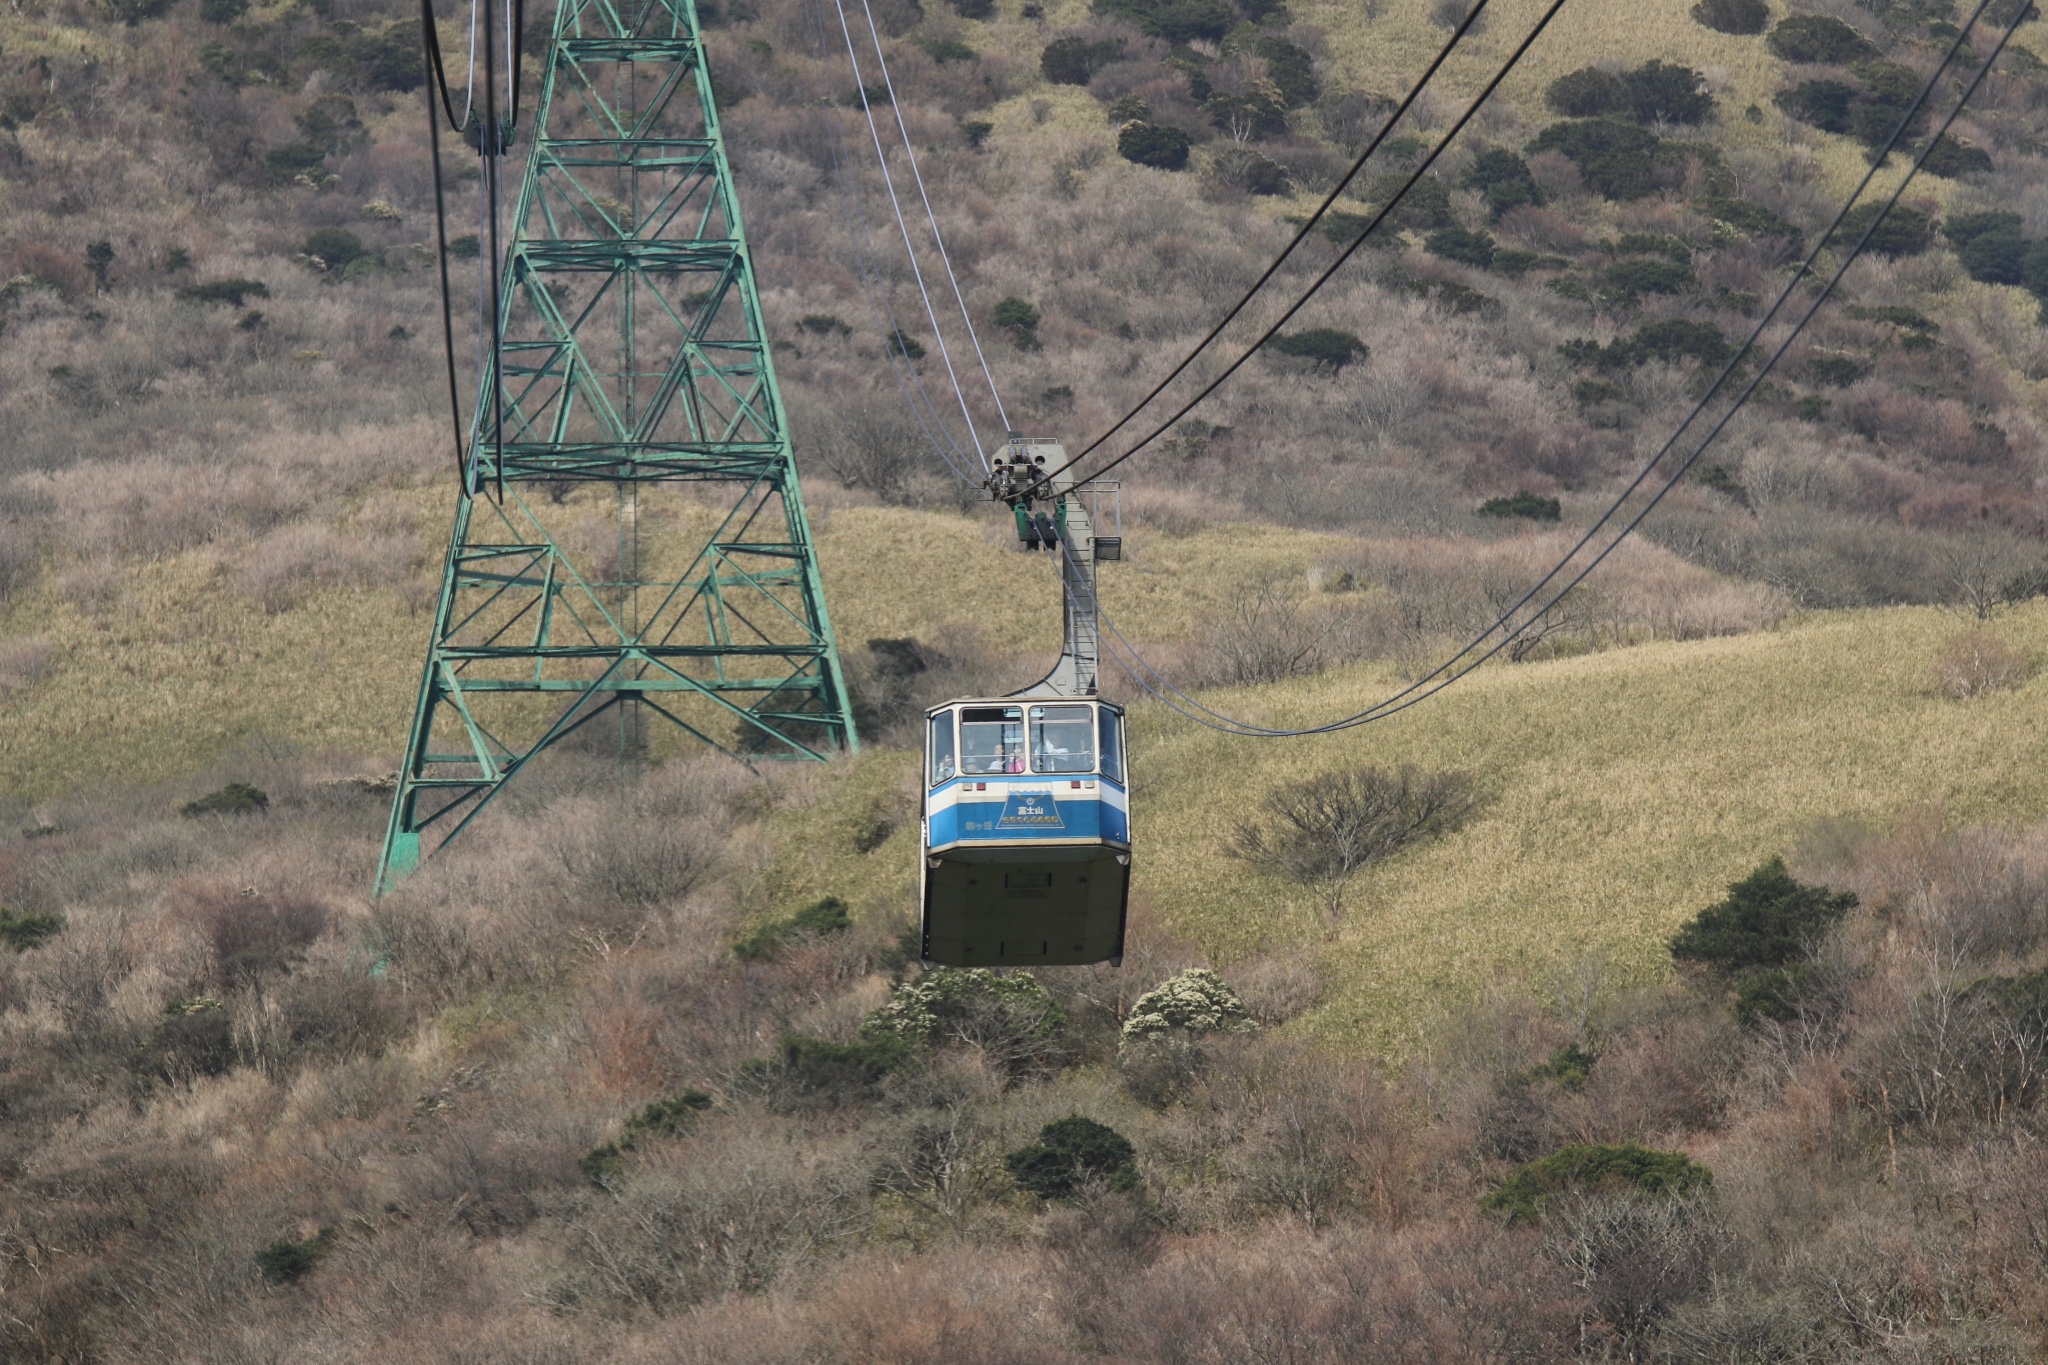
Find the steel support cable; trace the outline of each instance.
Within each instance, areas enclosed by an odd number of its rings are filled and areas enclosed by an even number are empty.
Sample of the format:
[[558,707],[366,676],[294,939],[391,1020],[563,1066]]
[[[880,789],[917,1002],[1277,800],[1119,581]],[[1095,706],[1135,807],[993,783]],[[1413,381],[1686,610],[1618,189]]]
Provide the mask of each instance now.
[[[915,281],[950,384],[958,401],[978,460],[986,472],[988,466],[987,457],[959,381],[914,249],[877,127],[852,37],[844,0],[834,0],[861,103],[888,195],[905,247]],[[895,346],[897,338],[892,337],[890,344]]]
[[1480,18],[1488,0],[1477,0],[1446,42],[1337,183],[1268,266],[1194,348],[1131,409],[1069,460],[1070,465],[1091,453],[1141,413],[1216,340],[1315,229],[1424,90],[1464,36]]
[[[465,109],[460,119],[455,115],[431,0],[420,0],[430,147],[433,169],[443,338],[458,470],[465,494],[474,493],[472,473],[464,453],[458,383],[454,362],[452,324],[452,289],[448,271],[445,193],[436,105],[455,132],[467,134],[474,112],[476,33],[480,10],[484,37],[488,134],[479,129],[478,145],[486,164],[480,190],[480,218],[488,211],[492,254],[488,269],[491,326],[486,330],[482,299],[479,308],[479,372],[486,366],[483,338],[500,339],[501,285],[498,234],[500,181],[490,148],[501,154],[505,135],[517,122],[520,84],[518,49],[523,40],[524,0],[510,0],[508,7],[508,122],[500,129],[495,113],[490,0],[474,0],[471,9],[470,63]],[[497,408],[493,438],[502,452],[502,410]],[[494,404],[500,378],[493,344],[492,359]],[[502,468],[498,488],[502,498]]]
[[432,7],[432,0],[421,0],[420,11],[426,82],[426,107],[434,187],[438,269],[444,350],[458,478],[467,492],[466,463],[452,331],[452,292],[448,264],[445,191],[440,145],[440,116],[444,114],[455,124]]
[[479,148],[483,164],[481,207],[488,215],[488,269],[481,273],[489,288],[488,387],[491,403],[492,452],[497,501],[503,502],[502,442],[503,428],[502,361],[503,325],[500,230],[501,226],[500,185],[502,165],[502,130],[499,123],[497,99],[496,45],[493,24],[493,0],[481,0],[483,11],[484,81],[484,120],[479,129]]
[[956,301],[977,361],[1007,436],[1009,420],[995,380],[982,348],[965,299],[959,284],[928,194],[888,68],[869,0],[861,0],[877,61],[913,179],[919,194],[937,253]]
[[[1086,477],[1093,480],[1139,452],[1195,408],[1254,356],[1319,290],[1342,267],[1436,161],[1518,63],[1567,1],[1554,0],[1501,66],[1393,194],[1368,219],[1359,233],[1270,326],[1219,374],[1163,422],[1131,446]],[[1087,453],[1101,443],[1099,439],[1056,469],[1046,471],[1046,478],[1073,467]]]
[[[1365,711],[1320,726],[1292,729],[1253,726],[1209,709],[1166,681],[1149,663],[1145,665],[1167,688],[1201,710],[1227,723],[1210,727],[1258,737],[1286,737],[1323,733],[1372,722],[1420,703],[1494,657],[1552,609],[1626,539],[1677,484],[1743,407],[1832,293],[1970,99],[2025,17],[2025,8],[2002,33],[1990,56],[1980,64],[1941,124],[1844,259],[1768,359],[1700,443],[1644,505],[1589,562],[1539,608],[1510,630],[1510,620],[1562,572],[1650,475],[1759,340],[1764,329],[1801,280],[1811,273],[1813,264],[1883,164],[1991,2],[1982,0],[1942,61],[1899,122],[1865,176],[1756,329],[1677,430],[1596,523],[1542,580],[1475,640],[1423,678]],[[1500,641],[1459,668],[1459,662],[1502,629]],[[1104,621],[1119,642],[1143,663],[1142,657],[1105,617]],[[1157,697],[1158,691],[1139,679]]]
[[[846,155],[838,128],[830,113],[831,101],[814,84],[813,95],[831,164],[829,178],[840,196],[855,260],[856,274],[871,312],[891,332],[901,329],[889,299],[869,236],[858,178],[849,171],[850,158]],[[948,446],[964,458],[967,452],[953,439],[914,366],[892,346],[884,349],[905,402],[935,452],[958,480],[977,489],[980,483],[947,453]],[[814,55],[823,67],[825,28],[817,0],[806,0],[805,13],[810,24]]]

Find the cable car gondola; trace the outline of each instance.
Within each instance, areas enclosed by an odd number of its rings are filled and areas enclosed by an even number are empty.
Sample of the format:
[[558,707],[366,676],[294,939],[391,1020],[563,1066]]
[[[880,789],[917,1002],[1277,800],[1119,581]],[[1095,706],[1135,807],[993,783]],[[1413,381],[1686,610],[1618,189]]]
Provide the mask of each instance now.
[[[1009,697],[956,699],[927,712],[921,878],[922,956],[925,962],[956,966],[1079,965],[1122,961],[1132,848],[1122,708],[1096,696],[1098,650],[1094,574],[1097,558],[1120,558],[1120,537],[1094,535],[1093,517],[1069,477],[1043,475],[1049,457],[1058,471],[1067,463],[1059,445],[1012,436],[1008,457],[997,464],[996,493],[1015,508],[1021,543],[1059,555],[1066,629],[1062,658],[1042,681]],[[1049,509],[1032,513],[1034,500]]]

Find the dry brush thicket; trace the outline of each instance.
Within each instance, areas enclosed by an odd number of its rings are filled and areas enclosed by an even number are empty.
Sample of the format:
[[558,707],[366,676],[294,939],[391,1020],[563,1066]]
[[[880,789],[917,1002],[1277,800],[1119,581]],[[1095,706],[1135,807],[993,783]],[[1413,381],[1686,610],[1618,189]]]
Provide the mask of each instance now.
[[[0,594],[49,574],[84,602],[119,564],[210,545],[228,562],[224,583],[274,612],[323,587],[396,584],[422,602],[440,524],[362,525],[372,494],[441,479],[448,456],[437,391],[431,187],[403,12],[372,0],[282,8],[34,0],[0,22],[0,415],[11,433],[0,469]],[[1124,474],[1164,528],[1249,516],[1412,541],[1371,585],[1420,572],[1434,601],[1403,608],[1338,651],[1400,655],[1460,630],[1542,557],[1516,554],[1475,575],[1470,555],[1500,530],[1472,510],[1496,494],[1557,495],[1579,525],[1687,406],[1708,365],[1639,339],[1671,323],[1737,336],[1781,281],[1790,239],[1825,222],[1841,138],[1767,111],[1760,134],[1716,70],[1705,122],[1658,124],[1676,158],[1635,198],[1532,143],[1556,118],[1539,87],[1499,100],[1377,248],[1360,253],[1295,325],[1355,333],[1347,364],[1264,356]],[[1078,441],[1124,409],[1287,237],[1286,212],[1323,188],[1384,115],[1390,92],[1353,70],[1352,34],[1400,16],[1249,7],[1264,26],[1189,38],[1139,4],[1045,18],[906,2],[880,11],[902,111],[1016,426]],[[1968,242],[1936,234],[1925,253],[1864,262],[1710,463],[1646,529],[1658,543],[1713,574],[1695,590],[1617,613],[1643,591],[1627,561],[1596,580],[1605,597],[1545,629],[1581,640],[1747,627],[1777,610],[1726,577],[1769,588],[1771,601],[1813,607],[1967,597],[1946,564],[1983,538],[2018,540],[2019,574],[2038,564],[2037,432],[2027,388],[2048,366],[2032,302],[2018,286],[1973,281],[1956,255]],[[719,10],[709,35],[772,331],[807,467],[863,496],[949,509],[972,501],[942,468],[928,427],[964,441],[935,353],[913,362],[885,342],[896,327],[934,353],[840,67],[816,12],[781,1]],[[2016,206],[2016,251],[2040,220],[2042,77],[2016,56],[1991,75],[1963,133],[1992,165],[1923,189],[1945,221]],[[1185,173],[1134,165],[1116,152],[1119,118],[1183,129],[1195,150]],[[1893,9],[1869,36],[1908,66],[1934,51],[1921,9]],[[1397,139],[1340,209],[1357,223],[1379,175],[1412,164],[1418,146]],[[1049,83],[1041,52],[1071,40],[1086,57],[1083,85]],[[1297,287],[1338,248],[1316,234],[1278,283]],[[475,183],[450,155],[456,224],[474,220]],[[1424,136],[1448,120],[1449,100],[1429,99],[1410,134]],[[1527,167],[1498,182],[1481,152]]]
[[[968,1361],[2034,1359],[2048,1287],[2038,1252],[2039,1205],[2048,1195],[2048,830],[1951,829],[1927,812],[1883,832],[1844,822],[1814,827],[1791,852],[1794,874],[1854,893],[1769,972],[1619,988],[1595,959],[1447,1010],[1405,1058],[1374,1062],[1304,1045],[1285,1026],[1318,992],[1315,973],[1284,953],[1182,978],[1221,1021],[1213,1032],[1121,1028],[1148,990],[1200,960],[1183,945],[1140,937],[1125,968],[1051,971],[991,994],[970,979],[890,998],[916,976],[894,904],[863,904],[735,945],[791,910],[761,857],[770,819],[809,808],[823,789],[807,777],[766,785],[672,765],[623,806],[602,763],[566,762],[477,838],[375,905],[359,893],[383,810],[376,783],[274,754],[241,761],[269,801],[246,815],[171,816],[185,789],[69,803],[0,847],[0,1151],[0,1338],[11,1361]],[[1712,1183],[1677,1196],[1566,1182],[1523,1217],[1483,1211],[1481,1198],[1525,1163],[1592,1150],[1703,1164]],[[1004,1159],[1071,1114],[1111,1127],[1136,1149],[1131,1175],[1045,1201],[1018,1188]],[[909,1016],[933,1019],[927,1044],[864,1020]]]

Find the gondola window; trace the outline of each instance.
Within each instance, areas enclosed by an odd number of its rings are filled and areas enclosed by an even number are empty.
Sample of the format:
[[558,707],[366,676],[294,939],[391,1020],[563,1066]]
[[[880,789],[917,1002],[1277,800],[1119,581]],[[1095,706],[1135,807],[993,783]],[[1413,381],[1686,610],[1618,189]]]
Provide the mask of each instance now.
[[1092,773],[1094,769],[1094,708],[1086,704],[1032,706],[1031,713],[1033,770],[1037,773],[1062,774]]

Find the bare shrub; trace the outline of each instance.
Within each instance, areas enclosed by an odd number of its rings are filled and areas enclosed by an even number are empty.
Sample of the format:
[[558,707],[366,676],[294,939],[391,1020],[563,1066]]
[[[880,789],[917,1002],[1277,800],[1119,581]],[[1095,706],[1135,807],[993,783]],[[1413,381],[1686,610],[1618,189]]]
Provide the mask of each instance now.
[[1344,894],[1353,878],[1368,865],[1386,859],[1409,844],[1454,830],[1477,808],[1480,796],[1469,774],[1445,770],[1429,772],[1406,765],[1397,771],[1371,767],[1335,772],[1282,786],[1260,802],[1266,822],[1245,821],[1233,833],[1225,850],[1230,856],[1270,869],[1318,892],[1333,920],[1340,913]]
[[269,534],[252,549],[236,571],[237,585],[269,614],[284,611],[318,589],[392,583],[409,574],[414,549],[409,538],[344,533],[324,524],[294,523]]
[[327,929],[331,912],[326,904],[316,899],[294,894],[266,895],[255,891],[193,885],[179,888],[173,897],[171,914],[190,920],[202,930],[211,950],[217,983],[224,987],[240,986],[285,970],[296,964]]
[[445,1126],[404,1170],[405,1189],[413,1198],[443,1206],[451,1216],[476,1236],[502,1235],[524,1228],[540,1215],[549,1192],[581,1183],[572,1148],[559,1138],[519,1131],[513,1125],[469,1120]]
[[1980,629],[1952,639],[1939,652],[1932,671],[1937,695],[1957,700],[1964,700],[2013,689],[2024,681],[2032,670],[2026,658],[1990,632]]
[[26,636],[0,641],[0,703],[14,694],[32,687],[46,673],[54,654],[54,648],[46,638],[39,636]]
[[1546,1212],[1546,1251],[1566,1267],[1574,1285],[1589,1295],[1598,1314],[1628,1357],[1638,1356],[1656,1326],[1682,1302],[1705,1285],[1726,1238],[1705,1199],[1636,1196],[1616,1198],[1572,1194]]
[[1300,1014],[1314,1003],[1323,987],[1323,976],[1310,961],[1301,956],[1278,953],[1232,965],[1227,976],[1253,1018],[1262,1024],[1271,1025],[1282,1023]]
[[563,1307],[614,1305],[667,1312],[730,1293],[767,1291],[850,1240],[865,1217],[866,1174],[845,1156],[807,1162],[789,1133],[766,1132],[757,1113],[701,1127],[685,1152],[654,1154],[625,1181],[616,1199],[603,1199],[568,1225],[562,1269],[548,1296]]
[[1215,662],[1210,670],[1220,682],[1239,685],[1268,683],[1319,672],[1333,664],[1356,657],[1361,622],[1355,613],[1305,599],[1289,585],[1266,579],[1241,589],[1210,633],[1210,646]]
[[614,906],[645,907],[670,902],[686,896],[713,869],[723,847],[719,832],[701,822],[683,823],[664,811],[623,803],[602,803],[586,799],[563,813],[552,852],[574,890]]

